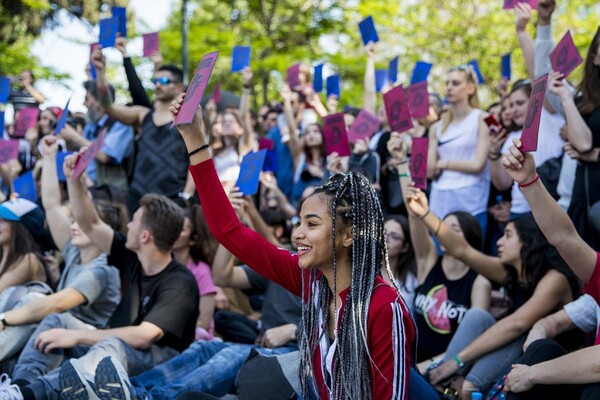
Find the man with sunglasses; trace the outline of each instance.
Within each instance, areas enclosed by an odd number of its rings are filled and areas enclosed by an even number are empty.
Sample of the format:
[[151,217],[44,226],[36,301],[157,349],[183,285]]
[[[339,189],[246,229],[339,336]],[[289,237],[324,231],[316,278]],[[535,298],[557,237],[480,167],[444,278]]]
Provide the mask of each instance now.
[[184,90],[182,70],[173,65],[163,65],[157,70],[154,79],[155,100],[152,109],[142,106],[123,106],[115,105],[109,93],[105,70],[105,59],[99,47],[92,53],[92,61],[97,72],[98,93],[102,106],[111,119],[133,126],[141,132],[135,139],[133,166],[129,184],[128,207],[131,215],[137,209],[142,196],[148,193],[155,193],[164,195],[180,205],[187,203],[194,193],[194,184],[187,170],[189,164],[186,155],[185,145],[177,131],[172,125],[172,120],[168,110],[171,101]]

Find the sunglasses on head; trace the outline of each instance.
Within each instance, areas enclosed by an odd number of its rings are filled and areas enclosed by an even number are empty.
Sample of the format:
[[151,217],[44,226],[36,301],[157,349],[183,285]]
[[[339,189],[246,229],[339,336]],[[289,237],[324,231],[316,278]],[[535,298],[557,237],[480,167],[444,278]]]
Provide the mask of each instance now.
[[167,85],[174,82],[169,78],[167,77],[156,77],[152,79],[153,84],[155,85],[159,83],[163,86]]

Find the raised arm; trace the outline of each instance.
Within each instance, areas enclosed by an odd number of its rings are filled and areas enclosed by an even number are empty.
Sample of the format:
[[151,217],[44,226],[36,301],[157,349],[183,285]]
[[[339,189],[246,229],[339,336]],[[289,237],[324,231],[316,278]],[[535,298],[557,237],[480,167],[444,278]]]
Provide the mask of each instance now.
[[242,72],[243,85],[242,94],[240,102],[240,115],[244,132],[242,137],[240,139],[240,153],[243,155],[251,151],[255,144],[254,129],[251,122],[250,111],[250,93],[252,82],[252,71],[249,67],[245,67]]
[[216,252],[212,267],[212,272],[214,283],[219,286],[224,287],[229,287],[241,289],[251,289],[251,284],[245,271],[240,267],[234,267],[234,257],[223,245],[219,245]]
[[537,225],[548,240],[559,252],[565,261],[583,282],[587,282],[592,275],[596,266],[597,254],[578,234],[571,220],[551,196],[538,178],[533,157],[530,153],[521,153],[518,149],[521,145],[520,139],[515,138],[509,152],[503,159],[503,166],[515,181],[522,185],[521,189],[530,206]]
[[513,180],[506,172],[502,166],[501,153],[504,144],[508,136],[508,132],[505,128],[501,128],[500,132],[494,133],[490,130],[490,147],[488,157],[490,161],[490,168],[492,183],[497,190],[501,191],[508,190],[513,184]]
[[445,249],[445,254],[453,257],[461,261],[480,274],[493,281],[500,284],[504,284],[507,277],[507,272],[498,258],[489,256],[470,246],[463,236],[456,232],[431,211],[429,207],[426,195],[421,191],[413,187],[410,187],[407,194],[408,198],[408,208],[420,218],[424,222],[426,226],[437,238],[440,243]]
[[[407,209],[409,216],[409,226],[412,245],[414,250],[417,263],[417,276],[419,283],[423,282],[437,261],[438,256],[435,245],[424,224],[420,221],[415,213],[407,205]],[[407,192],[411,181],[407,157],[407,146],[398,133],[393,132],[387,144],[388,149],[396,166],[400,179],[401,190],[405,205],[411,200],[407,196]]]
[[113,229],[103,221],[100,218],[88,194],[84,179],[84,173],[77,179],[73,181],[73,171],[78,155],[74,154],[65,158],[63,168],[67,181],[67,185],[70,202],[73,215],[79,226],[94,244],[100,248],[103,253],[110,254],[114,233]]
[[516,22],[516,32],[523,55],[528,73],[529,79],[533,82],[535,79],[535,49],[533,40],[526,29],[531,17],[531,7],[526,3],[519,3],[515,6]]
[[437,179],[440,173],[437,163],[439,158],[437,150],[438,150],[438,144],[437,133],[441,126],[441,121],[434,123],[430,128],[429,140],[427,160],[427,178],[432,179]]
[[105,68],[106,64],[105,58],[101,51],[101,47],[97,47],[92,54],[92,62],[97,72],[97,79],[98,93],[102,107],[110,117],[126,125],[141,125],[144,117],[149,111],[148,107],[136,106],[128,107],[115,105],[109,91]]
[[468,160],[437,160],[435,165],[439,171],[449,170],[472,174],[477,174],[483,171],[486,165],[489,148],[489,133],[488,128],[484,121],[484,116],[482,115],[479,120],[478,125],[478,137],[475,154],[473,158]]
[[53,239],[59,250],[61,250],[70,238],[70,221],[61,203],[61,197],[58,180],[56,157],[58,146],[55,135],[48,135],[42,138],[42,150],[43,154],[42,163],[41,186],[41,196],[49,229]]
[[[298,266],[298,259],[286,250],[278,249],[257,233],[246,227],[239,221],[226,195],[215,171],[210,150],[203,130],[202,117],[202,110],[199,106],[191,125],[181,125],[177,127],[186,145],[187,151],[193,153],[190,157],[190,170],[193,176],[210,231],[218,242],[222,244],[240,260],[265,277],[279,284],[297,295],[301,293],[302,286],[301,271]],[[173,101],[170,110],[174,119],[182,106],[185,93]]]
[[365,71],[364,82],[363,109],[376,116],[376,93],[375,70],[375,43],[369,41],[365,47],[365,51],[367,55],[367,59]]
[[584,120],[575,103],[575,101],[570,91],[565,84],[564,76],[557,72],[551,72],[548,83],[548,90],[559,97],[563,108],[567,124],[568,136],[568,140],[575,149],[583,153],[593,150],[592,137],[592,133],[590,128]]
[[127,41],[126,37],[118,37],[115,42],[115,46],[121,53],[123,57],[123,64],[127,78],[129,90],[132,100],[133,105],[139,105],[148,108],[152,107],[145,90],[132,62],[131,58],[128,54],[126,49]]

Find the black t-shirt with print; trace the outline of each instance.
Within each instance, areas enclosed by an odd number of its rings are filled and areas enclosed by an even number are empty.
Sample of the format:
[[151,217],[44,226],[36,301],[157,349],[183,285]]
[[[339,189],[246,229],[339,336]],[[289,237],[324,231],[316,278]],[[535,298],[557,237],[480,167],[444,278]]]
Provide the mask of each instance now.
[[117,307],[109,322],[111,328],[133,325],[137,325],[144,321],[152,323],[164,330],[164,336],[156,344],[160,346],[168,347],[181,351],[185,350],[194,340],[196,322],[199,312],[199,294],[197,285],[194,277],[188,269],[174,260],[159,274],[149,276],[145,275],[136,254],[125,247],[126,237],[121,233],[115,231],[108,262],[120,270],[122,276],[123,294],[121,302]]

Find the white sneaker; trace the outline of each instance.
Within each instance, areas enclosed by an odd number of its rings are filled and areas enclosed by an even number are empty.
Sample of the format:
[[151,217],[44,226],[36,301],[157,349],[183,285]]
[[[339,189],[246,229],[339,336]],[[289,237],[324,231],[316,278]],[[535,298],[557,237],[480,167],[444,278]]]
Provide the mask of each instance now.
[[0,400],[23,400],[23,397],[19,387],[15,384],[11,384],[11,380],[8,375],[5,373],[0,376]]

